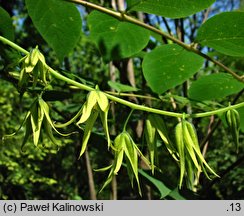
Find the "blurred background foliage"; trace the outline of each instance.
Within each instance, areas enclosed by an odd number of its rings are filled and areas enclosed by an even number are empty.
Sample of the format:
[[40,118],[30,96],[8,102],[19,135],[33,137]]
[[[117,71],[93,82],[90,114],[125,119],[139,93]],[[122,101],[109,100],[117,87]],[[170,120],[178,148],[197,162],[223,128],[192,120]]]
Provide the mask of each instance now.
[[[125,168],[122,169],[110,187],[106,188],[103,192],[98,193],[108,173],[93,172],[94,169],[109,165],[112,157],[106,148],[106,141],[101,133],[101,124],[97,123],[90,141],[88,151],[85,156],[78,160],[82,131],[67,138],[57,138],[61,146],[58,150],[43,134],[41,140],[42,145],[36,148],[30,139],[22,151],[21,146],[24,134],[23,128],[15,137],[0,141],[0,199],[160,199],[160,191],[156,184],[141,175],[143,197],[139,196],[136,189],[132,189]],[[83,21],[83,35],[76,47],[70,55],[66,57],[61,66],[54,56],[54,52],[49,47],[36,30],[27,14],[23,0],[0,0],[0,5],[9,13],[12,18],[15,30],[15,42],[28,50],[38,45],[40,49],[44,54],[48,63],[54,68],[58,68],[61,72],[70,77],[90,85],[98,84],[101,89],[111,91],[108,82],[111,78],[110,70],[111,65],[103,62],[97,49],[87,36],[89,32],[86,22],[86,17],[89,10],[79,7]],[[208,143],[206,157],[209,164],[223,177],[210,181],[201,176],[196,193],[183,188],[180,192],[185,199],[244,199],[244,153],[243,132],[240,138],[241,144],[239,154],[235,152],[227,127],[220,122]],[[0,128],[0,136],[14,132],[19,126],[33,100],[33,95],[29,93],[20,97],[15,82],[5,75],[5,65],[9,65],[8,70],[12,70],[10,63],[19,58],[18,54],[11,50],[3,52],[0,45],[0,117],[1,121]],[[72,117],[85,101],[86,93],[71,87],[64,83],[54,81],[55,90],[51,90],[44,95],[45,100],[53,107],[52,115],[55,120],[64,122]],[[178,170],[177,166],[159,140],[158,144],[159,152],[158,159],[161,166],[162,172],[156,172],[154,178],[163,183],[172,190],[177,187],[178,177]],[[117,131],[121,131],[124,121],[130,110],[115,104],[114,111],[109,118],[109,123],[112,127],[111,132],[113,139]],[[194,38],[196,30],[202,22],[206,11],[197,14],[184,19],[185,27],[185,40],[190,41]],[[229,11],[243,8],[243,1],[235,0],[217,0],[210,12],[210,16],[221,11]],[[143,94],[150,91],[146,85],[141,72],[141,60],[140,56],[133,59],[135,85],[139,90],[138,94]],[[138,125],[143,118],[145,114],[138,111],[133,114],[129,127],[136,143],[143,138]],[[131,84],[123,72],[125,64],[129,59],[113,62],[115,80],[125,84]],[[230,58],[219,54],[219,58],[228,66],[235,70],[244,71],[243,58]],[[197,128],[200,140],[204,140],[211,118],[195,119],[194,124]],[[159,26],[166,30],[165,21],[160,17],[148,15],[134,14],[139,17],[144,17],[144,21],[152,25]],[[234,101],[237,95],[215,101],[215,103],[207,105],[213,108],[221,104],[228,104],[228,101]],[[188,101],[176,97],[177,110],[184,110]],[[109,1],[96,0],[92,2],[112,8],[117,1]],[[176,119],[165,117],[171,135],[176,123]],[[169,98],[162,96],[164,110],[172,110],[172,105]],[[177,35],[176,20],[166,19],[173,34]],[[162,42],[152,38],[148,46],[150,49]],[[201,73],[210,73],[216,69],[206,62],[206,70]],[[170,94],[181,95],[182,88],[175,88]],[[134,102],[145,103],[144,99],[136,98],[128,98]],[[202,104],[196,106],[199,112],[208,108]],[[142,162],[140,167],[151,176]],[[156,101],[154,106],[160,108],[162,103]],[[70,126],[67,131],[78,130],[74,126]],[[243,100],[243,96],[238,95],[238,101]],[[141,149],[146,153],[146,147],[142,145]],[[172,199],[172,196],[166,196],[165,199]],[[72,74],[67,72],[72,70]]]

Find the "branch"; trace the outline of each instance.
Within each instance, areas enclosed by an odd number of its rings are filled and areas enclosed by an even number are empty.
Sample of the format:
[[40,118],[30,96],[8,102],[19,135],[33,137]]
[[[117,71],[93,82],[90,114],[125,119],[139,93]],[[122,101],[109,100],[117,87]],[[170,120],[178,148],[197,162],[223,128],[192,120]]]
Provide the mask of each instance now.
[[10,46],[16,50],[20,52],[22,52],[22,53],[27,55],[29,52],[16,44],[13,42],[9,40],[4,37],[0,36],[0,41],[1,41],[5,44],[9,45]]
[[[184,116],[183,115],[187,118],[191,117],[192,118],[206,117],[209,116],[222,113],[232,109],[235,109],[240,108],[244,106],[244,102],[216,110],[202,113],[192,114],[186,114],[178,113],[152,108],[146,106],[133,103],[128,101],[109,94],[108,93],[104,93],[107,97],[109,99],[115,102],[117,102],[131,108],[131,109],[136,110],[140,110],[146,112],[154,113],[156,114],[169,116],[174,117],[181,118]],[[71,79],[61,74],[57,71],[56,71],[52,68],[46,64],[45,66],[48,70],[50,74],[58,79],[68,83],[68,84],[73,85],[80,89],[87,91],[95,91],[96,89]],[[11,41],[5,38],[0,36],[0,41],[2,41],[6,44],[19,51],[27,55],[29,52]]]
[[220,62],[209,56],[203,53],[190,44],[190,45],[186,44],[180,40],[162,31],[139,20],[128,15],[123,12],[116,12],[110,9],[105,8],[101,6],[82,0],[64,0],[70,2],[71,2],[85,6],[99,11],[114,17],[122,21],[125,21],[142,27],[153,32],[162,36],[172,41],[185,49],[194,53],[212,62],[232,75],[233,77],[241,82],[244,82],[244,75],[240,76],[233,71],[229,68]]

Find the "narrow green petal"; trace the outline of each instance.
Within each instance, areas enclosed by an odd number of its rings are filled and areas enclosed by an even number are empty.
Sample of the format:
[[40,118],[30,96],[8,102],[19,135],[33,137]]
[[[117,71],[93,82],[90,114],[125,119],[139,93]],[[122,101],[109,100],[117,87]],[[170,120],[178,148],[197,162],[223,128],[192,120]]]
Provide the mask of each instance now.
[[88,94],[87,99],[87,100],[84,104],[82,110],[82,115],[80,119],[77,123],[78,125],[84,123],[88,119],[91,114],[93,108],[97,102],[97,95],[96,91],[92,91]]
[[93,127],[94,124],[98,116],[98,112],[97,111],[93,111],[93,112],[88,119],[86,123],[83,137],[82,142],[82,147],[80,153],[79,158],[83,155],[85,151],[91,134]]
[[114,174],[117,174],[121,167],[123,160],[125,145],[126,145],[125,140],[122,134],[120,134],[115,138],[114,143],[116,149],[115,154],[114,165],[115,163],[114,168]]
[[54,130],[57,133],[62,136],[68,136],[74,133],[75,132],[73,132],[66,134],[59,132],[55,127],[50,117],[49,112],[49,107],[47,103],[41,98],[39,98],[39,101],[38,99],[40,107],[43,111],[47,121]]
[[108,147],[109,149],[111,145],[110,133],[109,135],[108,121],[108,117],[109,105],[106,110],[104,112],[100,112],[100,116],[102,123],[105,134],[107,139]]
[[183,133],[182,122],[181,122],[177,124],[175,128],[175,132],[176,144],[178,150],[179,156],[180,170],[180,174],[179,187],[180,189],[182,185],[185,172],[185,153],[184,138]]
[[104,113],[108,108],[109,106],[109,102],[107,97],[103,92],[99,91],[97,91],[97,101],[100,108]]
[[31,114],[31,122],[33,133],[33,141],[35,146],[39,145],[38,144],[39,139],[40,135],[42,120],[43,122],[44,113],[42,109],[40,108],[38,103],[36,102],[31,108],[30,110]]

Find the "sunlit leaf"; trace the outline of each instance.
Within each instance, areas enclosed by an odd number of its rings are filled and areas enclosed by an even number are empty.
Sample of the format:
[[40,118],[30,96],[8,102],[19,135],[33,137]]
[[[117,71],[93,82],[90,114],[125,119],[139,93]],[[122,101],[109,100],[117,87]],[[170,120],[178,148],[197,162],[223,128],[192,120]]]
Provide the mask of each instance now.
[[216,73],[218,74],[213,74],[205,76],[200,77],[198,80],[193,82],[190,87],[189,92],[189,97],[192,99],[202,101],[207,100],[220,99],[227,96],[237,93],[240,91],[244,88],[244,84],[240,82],[235,79],[230,75],[226,73]]
[[196,41],[202,45],[211,47],[220,52],[227,55],[234,56],[244,56],[244,29],[243,25],[244,21],[244,12],[225,12],[214,16],[205,22],[198,30]]
[[141,51],[147,44],[149,40],[149,32],[146,30],[140,27],[130,23],[121,21],[111,16],[102,13],[97,11],[93,11],[88,17],[88,23],[90,31],[90,35],[91,39],[95,42],[101,53],[105,61],[124,58],[129,57]]
[[155,93],[161,94],[168,90],[181,84],[188,79],[194,75],[202,66],[204,59],[195,54],[188,51],[177,45],[174,44],[170,45],[164,45],[156,48],[145,56],[142,64],[144,76],[150,87]]
[[69,3],[65,1],[57,0],[25,0],[28,12],[35,26],[42,36],[53,49],[56,53],[60,61],[72,50],[78,41],[80,37],[82,24],[80,14],[75,5]]
[[128,9],[134,11],[140,11],[148,13],[155,14],[166,17],[173,18],[180,18],[188,16],[200,11],[208,7],[216,1],[214,0],[199,0],[201,1],[193,0],[127,0],[128,5]]

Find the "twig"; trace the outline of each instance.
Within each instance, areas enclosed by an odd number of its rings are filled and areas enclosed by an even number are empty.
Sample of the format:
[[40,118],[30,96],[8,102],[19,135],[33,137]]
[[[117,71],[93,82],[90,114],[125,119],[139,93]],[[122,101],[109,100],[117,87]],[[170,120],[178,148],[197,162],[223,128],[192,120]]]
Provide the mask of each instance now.
[[[182,113],[177,113],[158,109],[152,108],[142,105],[133,103],[129,101],[125,100],[122,99],[109,94],[105,93],[108,99],[113,100],[111,101],[117,102],[131,108],[131,109],[144,111],[145,112],[155,113],[156,114],[170,116],[180,118],[184,117]],[[76,87],[86,91],[95,91],[95,89],[91,87],[71,79],[61,74],[57,71],[50,67],[46,64],[47,65],[44,65],[48,70],[51,75],[58,79],[68,83],[71,85],[77,86]],[[222,113],[232,109],[235,109],[240,108],[244,106],[244,102],[241,103],[233,105],[223,108],[220,109],[207,112],[192,114],[185,114],[186,119],[187,118],[191,117],[192,118],[196,118],[205,117],[213,115]],[[29,52],[11,41],[5,38],[0,36],[0,41],[3,41],[7,44],[19,51],[25,53],[23,54],[28,54]]]
[[190,45],[186,44],[180,40],[162,31],[139,20],[128,15],[124,12],[116,12],[110,9],[108,9],[90,2],[85,1],[81,0],[64,0],[66,1],[75,3],[83,5],[83,6],[91,8],[107,14],[116,18],[122,21],[124,21],[129,22],[142,27],[146,29],[156,33],[172,41],[185,49],[194,53],[212,62],[220,67],[230,74],[236,79],[242,82],[244,82],[244,75],[240,76],[233,71],[229,68],[220,62],[209,56],[203,53],[194,47],[194,45]]

